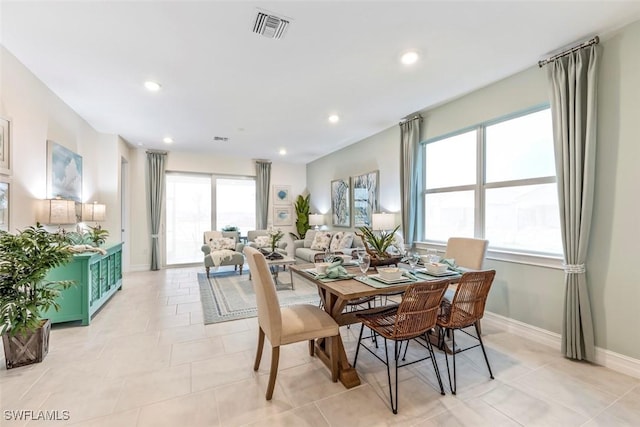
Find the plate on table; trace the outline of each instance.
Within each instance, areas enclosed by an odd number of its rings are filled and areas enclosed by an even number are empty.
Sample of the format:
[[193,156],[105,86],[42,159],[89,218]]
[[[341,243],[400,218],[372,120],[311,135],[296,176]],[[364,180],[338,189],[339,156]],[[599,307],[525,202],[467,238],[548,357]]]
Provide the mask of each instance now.
[[416,271],[424,274],[436,277],[439,277],[448,276],[460,274],[460,273],[451,270],[447,270],[443,272],[439,273],[432,273],[426,270],[426,268],[421,268],[423,269],[417,269]]
[[397,284],[414,282],[414,280],[405,276],[400,277],[396,279],[386,279],[381,276],[378,274],[372,274],[374,275],[369,275],[368,278],[387,284]]

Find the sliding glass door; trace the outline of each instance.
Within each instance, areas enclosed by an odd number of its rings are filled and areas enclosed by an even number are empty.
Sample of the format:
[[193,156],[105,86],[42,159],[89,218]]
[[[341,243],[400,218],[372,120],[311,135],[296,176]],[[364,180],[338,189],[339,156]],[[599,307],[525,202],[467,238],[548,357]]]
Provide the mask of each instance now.
[[255,181],[254,177],[228,176],[214,176],[207,174],[196,174],[168,172],[166,176],[166,229],[165,244],[167,265],[201,263],[203,259],[201,248],[203,241],[203,232],[211,230],[219,230],[227,226],[237,226],[242,235],[255,228]]

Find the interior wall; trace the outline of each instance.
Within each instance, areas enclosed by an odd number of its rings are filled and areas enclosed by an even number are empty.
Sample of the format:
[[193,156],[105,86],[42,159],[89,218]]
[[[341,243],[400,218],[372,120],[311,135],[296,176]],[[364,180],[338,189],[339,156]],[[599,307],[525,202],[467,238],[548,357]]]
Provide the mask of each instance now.
[[[150,227],[146,212],[148,212],[146,193],[146,153],[144,149],[136,149],[132,159],[132,185],[132,223],[136,224],[135,230],[132,230],[132,246],[131,266],[132,270],[148,270],[150,263]],[[167,154],[166,171],[229,175],[256,176],[255,161],[247,158],[227,157],[179,152],[171,152]],[[295,164],[279,161],[272,161],[271,182],[270,193],[274,185],[291,185],[291,193],[294,198],[306,191],[306,167],[302,164]],[[290,243],[291,239],[288,233],[295,232],[295,212],[292,225],[278,227],[285,232],[285,241]],[[273,197],[271,193],[269,211],[268,225],[272,226],[273,208]]]
[[[53,140],[83,157],[83,201],[98,201],[107,204],[107,221],[101,225],[110,231],[119,230],[119,216],[112,216],[111,212],[119,212],[119,202],[113,199],[111,182],[118,168],[112,161],[118,148],[116,136],[103,134],[96,131],[38,79],[6,49],[0,45],[0,91],[0,115],[11,120],[12,130],[11,152],[12,174],[8,179],[10,183],[10,227],[12,232],[35,224],[37,202],[47,197],[47,140]],[[112,233],[107,243],[120,241],[120,233]],[[51,230],[57,227],[46,227]]]
[[[637,188],[640,176],[637,160],[640,156],[639,134],[640,60],[636,51],[640,41],[640,23],[634,23],[601,42],[603,50],[599,81],[599,120],[595,202],[591,242],[587,262],[587,273],[595,333],[596,347],[640,360],[640,341],[633,339],[637,303],[640,299],[640,290],[631,268],[639,251],[640,230],[635,219],[640,206]],[[487,305],[488,311],[555,333],[561,333],[564,304],[564,274],[562,270],[487,259],[484,267],[497,269],[497,274]],[[435,108],[423,111],[424,123],[423,140],[443,135],[485,121],[549,102],[545,68],[532,67],[489,86]],[[307,180],[314,206],[323,213],[330,211],[329,181],[381,167],[381,199],[383,207],[399,204],[399,131],[394,127],[313,162],[307,167]]]

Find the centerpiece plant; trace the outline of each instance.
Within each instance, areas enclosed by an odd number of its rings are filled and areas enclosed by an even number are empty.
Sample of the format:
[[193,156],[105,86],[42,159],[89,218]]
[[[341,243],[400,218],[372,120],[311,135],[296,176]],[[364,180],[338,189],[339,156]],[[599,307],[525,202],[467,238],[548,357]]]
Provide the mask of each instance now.
[[276,250],[278,243],[282,238],[285,234],[279,229],[273,228],[268,229],[269,242],[271,250],[271,254],[269,255],[277,254]]
[[50,323],[49,319],[43,319],[43,315],[51,308],[59,311],[59,305],[56,300],[61,291],[71,286],[73,281],[46,281],[47,272],[51,269],[67,263],[72,256],[65,238],[57,233],[49,233],[38,223],[15,234],[0,231],[0,317],[2,324],[1,333],[3,338],[6,366],[10,368],[42,361],[48,350]]
[[355,233],[360,237],[361,237],[365,245],[365,249],[370,256],[374,265],[382,265],[388,262],[395,261],[397,257],[389,253],[388,250],[394,243],[395,239],[395,234],[400,226],[398,226],[390,232],[384,231],[377,232],[366,226],[359,227],[359,233]]

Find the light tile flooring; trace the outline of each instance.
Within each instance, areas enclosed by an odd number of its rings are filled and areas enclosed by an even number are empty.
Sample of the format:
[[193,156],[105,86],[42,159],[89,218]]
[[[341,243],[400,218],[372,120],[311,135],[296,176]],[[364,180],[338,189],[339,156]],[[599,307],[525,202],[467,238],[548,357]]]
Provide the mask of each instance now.
[[[479,348],[458,356],[458,395],[448,393],[444,397],[436,390],[433,369],[428,361],[400,369],[400,390],[399,413],[395,415],[389,410],[385,366],[366,352],[360,352],[357,369],[362,379],[362,386],[347,390],[339,383],[331,383],[328,371],[320,361],[308,355],[306,343],[283,347],[274,398],[268,403],[264,398],[270,360],[267,346],[259,372],[254,373],[252,366],[257,338],[257,320],[251,319],[203,326],[196,274],[201,268],[184,268],[152,272],[130,273],[125,276],[124,287],[94,318],[90,326],[53,326],[49,354],[43,363],[8,371],[0,367],[0,425],[5,426],[234,426],[372,426],[387,425],[410,426],[637,426],[640,422],[640,380],[601,367],[565,360],[557,351],[503,331],[484,326],[485,340],[495,377],[490,381]],[[19,410],[34,411],[57,411],[60,418],[68,411],[69,421],[16,421],[11,419]],[[348,355],[352,359],[359,327],[341,328]],[[444,356],[438,353],[440,370],[445,373]],[[420,349],[415,344],[409,347],[409,357]]]

